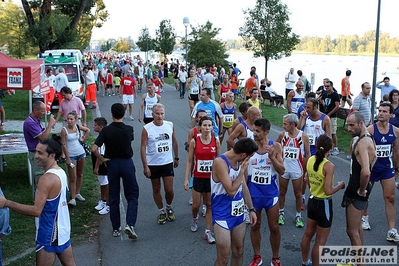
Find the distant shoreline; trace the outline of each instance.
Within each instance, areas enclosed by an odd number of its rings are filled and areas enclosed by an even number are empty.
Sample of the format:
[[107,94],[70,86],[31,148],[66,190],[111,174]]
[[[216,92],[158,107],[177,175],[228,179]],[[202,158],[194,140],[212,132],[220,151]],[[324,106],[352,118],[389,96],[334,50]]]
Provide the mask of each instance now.
[[[303,51],[293,51],[292,54],[303,54],[322,55],[343,56],[374,56],[374,53],[358,53],[342,54],[338,54],[330,52],[328,53],[315,53]],[[236,53],[251,53],[251,51],[248,51],[244,49],[231,49],[226,51],[228,54],[233,52]],[[399,54],[393,54],[379,53],[379,56],[398,57],[399,57]]]

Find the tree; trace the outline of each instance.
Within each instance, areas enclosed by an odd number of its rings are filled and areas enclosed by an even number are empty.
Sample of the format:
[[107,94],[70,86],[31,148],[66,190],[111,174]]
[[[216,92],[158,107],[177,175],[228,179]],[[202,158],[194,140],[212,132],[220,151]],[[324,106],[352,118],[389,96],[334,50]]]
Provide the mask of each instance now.
[[29,54],[33,53],[32,48],[27,41],[25,37],[26,22],[24,14],[21,8],[10,0],[6,2],[0,2],[0,47],[2,51],[14,57],[23,58],[25,54]]
[[[138,46],[141,51],[147,52],[151,50],[155,50],[155,40],[151,38],[151,37],[148,33],[148,37],[146,34],[147,28],[142,28],[140,32],[140,34],[138,38],[138,41],[136,41],[136,45]],[[147,44],[148,46],[148,51],[147,48]]]
[[210,66],[215,63],[217,65],[221,64],[225,66],[227,65],[227,60],[228,56],[226,52],[225,44],[216,38],[220,31],[220,28],[213,28],[213,24],[211,22],[207,21],[204,25],[200,25],[196,28],[190,25],[191,29],[191,33],[189,34],[191,38],[188,42],[189,51],[188,52],[188,61],[196,63],[197,66],[205,65]]
[[248,50],[254,52],[254,57],[265,57],[265,76],[267,76],[268,62],[271,58],[277,60],[282,58],[282,56],[290,56],[295,47],[299,42],[299,36],[296,34],[291,32],[292,28],[289,24],[289,13],[287,5],[282,4],[280,0],[257,0],[254,8],[250,9],[244,10],[245,21],[243,26],[239,28],[239,34],[244,40],[244,47]]
[[174,32],[174,28],[170,25],[170,20],[162,20],[160,23],[159,29],[156,30],[155,47],[155,51],[159,52],[165,56],[172,53],[173,51],[176,40],[176,36]]
[[133,47],[129,39],[121,39],[111,48],[116,52],[121,53],[125,53],[130,52]]
[[[29,37],[35,45],[38,45],[41,52],[50,49],[64,48],[79,42],[79,34],[91,36],[91,31],[93,26],[100,27],[107,18],[108,14],[105,10],[104,4],[102,0],[21,0],[22,6],[25,12],[27,20]],[[83,17],[86,21],[79,30],[79,23]],[[92,7],[97,7],[94,14],[91,13]],[[83,27],[89,30],[82,30]]]

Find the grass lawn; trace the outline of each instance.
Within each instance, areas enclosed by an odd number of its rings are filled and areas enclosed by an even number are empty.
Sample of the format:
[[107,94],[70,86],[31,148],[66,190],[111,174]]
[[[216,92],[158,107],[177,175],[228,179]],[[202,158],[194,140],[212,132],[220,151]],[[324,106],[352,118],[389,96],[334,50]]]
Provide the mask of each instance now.
[[[81,194],[86,198],[86,202],[78,202],[76,207],[70,209],[71,225],[72,229],[71,234],[71,239],[72,245],[76,245],[81,242],[93,237],[102,219],[94,209],[100,194],[96,175],[92,173],[91,158],[86,158],[83,176],[82,190]],[[5,158],[8,164],[0,174],[0,186],[8,199],[25,204],[33,204],[32,189],[28,180],[26,154],[20,154],[18,155],[6,155]],[[3,260],[4,262],[26,251],[27,249],[35,247],[35,228],[34,217],[25,216],[12,211],[10,213],[10,222],[12,229],[12,233],[2,239],[3,243]],[[7,95],[2,101],[6,114],[6,120],[25,120],[29,112],[29,96],[27,91],[17,91],[15,95]],[[7,265],[18,266],[33,265],[35,258],[35,252],[33,251],[27,255]],[[87,110],[87,121],[92,121],[92,117],[90,109]],[[86,141],[91,145],[94,141],[93,137],[89,136]],[[59,165],[66,170],[66,164]],[[5,131],[0,134],[9,133],[9,131]]]

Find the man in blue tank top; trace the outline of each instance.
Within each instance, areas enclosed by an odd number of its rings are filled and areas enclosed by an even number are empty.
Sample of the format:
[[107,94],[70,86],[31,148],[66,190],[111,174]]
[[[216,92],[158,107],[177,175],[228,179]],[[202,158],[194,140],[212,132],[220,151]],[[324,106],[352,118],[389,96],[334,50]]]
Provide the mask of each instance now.
[[254,256],[250,265],[259,265],[263,262],[260,254],[261,240],[261,218],[262,210],[265,209],[270,233],[270,244],[272,252],[272,258],[271,265],[281,265],[279,251],[281,236],[278,223],[279,209],[278,201],[279,199],[278,174],[282,175],[285,170],[284,163],[282,157],[282,149],[280,143],[269,140],[267,136],[270,131],[271,125],[267,119],[263,118],[256,120],[254,124],[254,139],[258,146],[258,150],[251,158],[249,163],[247,183],[251,196],[258,222],[251,229],[251,241],[254,252]]
[[[392,104],[383,102],[379,105],[378,112],[378,121],[367,128],[368,132],[372,135],[376,145],[376,153],[377,159],[372,169],[370,180],[372,185],[376,182],[381,182],[385,204],[386,215],[388,222],[388,231],[386,239],[389,241],[399,241],[399,235],[395,226],[396,209],[395,208],[395,176],[397,178],[399,161],[399,129],[390,124],[389,120],[392,115],[394,110]],[[371,229],[368,218],[367,208],[363,210],[362,223],[362,229],[369,230]]]
[[252,139],[244,138],[238,141],[231,150],[215,158],[213,165],[211,180],[211,190],[212,218],[214,226],[215,238],[219,240],[216,242],[217,252],[217,257],[215,265],[227,265],[232,251],[232,258],[231,265],[242,265],[243,255],[242,250],[243,250],[246,227],[244,220],[244,207],[246,203],[249,206],[251,227],[255,225],[257,221],[251,198],[246,183],[246,174],[249,161],[250,158],[258,148],[257,144]]
[[76,266],[74,259],[70,239],[70,235],[71,229],[69,212],[67,202],[68,191],[66,174],[63,169],[58,166],[56,161],[61,155],[62,150],[60,142],[53,139],[42,139],[36,146],[35,158],[39,166],[43,167],[45,173],[39,179],[35,196],[34,205],[28,205],[22,204],[6,199],[0,195],[0,208],[8,207],[12,210],[22,214],[36,217],[36,225],[37,229],[36,236],[36,265],[53,265],[57,256],[63,265]]

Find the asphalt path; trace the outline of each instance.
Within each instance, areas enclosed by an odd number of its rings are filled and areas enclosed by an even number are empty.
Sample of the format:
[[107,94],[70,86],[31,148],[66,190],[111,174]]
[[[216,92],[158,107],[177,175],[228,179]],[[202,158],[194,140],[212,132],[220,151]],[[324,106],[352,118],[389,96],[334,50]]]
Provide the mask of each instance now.
[[[190,231],[191,213],[191,206],[187,203],[191,194],[183,189],[184,172],[188,153],[184,149],[183,143],[186,141],[190,123],[188,103],[187,98],[181,99],[172,86],[165,84],[165,93],[162,93],[162,102],[166,108],[165,120],[173,121],[179,146],[179,165],[175,170],[174,186],[175,196],[173,202],[176,220],[162,225],[157,224],[158,210],[153,200],[150,181],[143,174],[143,169],[140,157],[140,139],[143,123],[138,122],[138,111],[142,93],[139,93],[134,105],[133,114],[135,121],[124,120],[125,123],[133,126],[135,139],[132,143],[134,154],[133,158],[136,168],[136,174],[140,190],[138,217],[135,229],[139,239],[135,241],[129,239],[122,232],[121,237],[112,237],[112,228],[108,215],[104,218],[99,230],[99,246],[101,257],[101,265],[213,265],[216,257],[216,246],[208,244],[203,238],[204,226],[205,222],[203,217],[200,218],[198,231],[194,233]],[[296,228],[294,222],[295,215],[294,198],[291,184],[288,189],[285,209],[286,219],[286,225],[280,226],[281,234],[280,256],[283,265],[301,265],[301,253],[300,244],[305,228]],[[373,230],[364,232],[366,245],[397,245],[386,240],[387,226],[381,187],[377,182],[372,192],[369,209],[370,223]],[[345,209],[340,206],[343,190],[333,196],[334,208],[334,219],[327,245],[351,245],[346,232]],[[330,160],[335,164],[335,183],[340,180],[347,182],[349,177],[350,161],[346,159],[346,155],[342,153],[338,156],[330,156]],[[111,104],[122,101],[118,96],[104,97],[98,97],[99,108],[92,115],[104,116],[110,124],[112,120],[110,110]],[[271,262],[271,248],[269,242],[269,231],[267,221],[263,215],[261,231],[262,236],[261,253],[265,265]],[[251,228],[247,225],[243,264],[248,265],[252,259],[253,253],[249,233]],[[121,198],[122,228],[125,224],[124,210],[126,210],[126,203],[124,199],[123,190],[121,190]],[[269,135],[269,139],[275,139],[282,128],[273,126]],[[222,152],[226,151],[226,144],[222,145]],[[306,210],[302,214],[306,224]],[[397,196],[395,202],[397,207],[398,201]],[[267,118],[267,112],[262,115]],[[75,259],[79,265],[79,258]],[[306,191],[307,197],[310,191]]]

